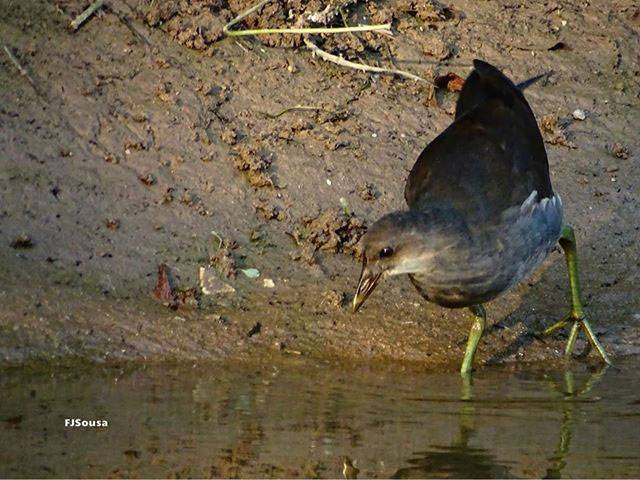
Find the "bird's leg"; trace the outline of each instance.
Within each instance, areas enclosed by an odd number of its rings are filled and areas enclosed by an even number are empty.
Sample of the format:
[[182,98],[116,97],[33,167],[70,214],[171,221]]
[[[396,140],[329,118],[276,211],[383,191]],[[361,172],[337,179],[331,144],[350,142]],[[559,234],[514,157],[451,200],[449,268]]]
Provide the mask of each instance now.
[[569,336],[565,350],[565,356],[571,356],[581,326],[584,330],[587,338],[590,343],[597,351],[606,364],[611,364],[606,352],[596,337],[584,313],[581,300],[581,295],[578,271],[577,254],[577,247],[574,232],[571,226],[565,225],[562,230],[561,236],[559,242],[565,254],[566,263],[569,277],[571,296],[571,312],[556,323],[546,329],[543,333],[547,335],[571,323],[572,324]]
[[474,317],[472,326],[469,335],[464,358],[460,371],[463,376],[467,375],[472,371],[473,361],[478,344],[484,330],[486,322],[486,312],[482,304],[469,307],[469,310],[473,313]]

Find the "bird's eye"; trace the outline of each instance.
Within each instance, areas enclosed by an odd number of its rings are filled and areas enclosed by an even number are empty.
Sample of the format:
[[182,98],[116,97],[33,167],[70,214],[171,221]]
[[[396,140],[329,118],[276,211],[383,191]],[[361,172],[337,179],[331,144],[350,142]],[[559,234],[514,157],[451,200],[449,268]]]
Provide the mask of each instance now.
[[390,257],[393,253],[393,249],[390,247],[384,247],[384,248],[380,250],[379,255],[380,258],[386,258]]

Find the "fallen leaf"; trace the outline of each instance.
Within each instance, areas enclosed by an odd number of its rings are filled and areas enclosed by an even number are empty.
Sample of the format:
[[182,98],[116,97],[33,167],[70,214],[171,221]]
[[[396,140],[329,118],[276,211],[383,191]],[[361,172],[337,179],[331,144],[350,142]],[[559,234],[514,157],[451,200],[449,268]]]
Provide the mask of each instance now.
[[167,265],[163,263],[158,266],[158,280],[153,292],[156,299],[164,305],[175,309],[177,306],[177,299]]
[[437,88],[447,88],[451,92],[458,92],[462,90],[464,83],[464,79],[458,75],[452,72],[448,72],[447,74],[438,76],[434,79],[434,83]]
[[246,269],[240,269],[240,270],[246,277],[254,279],[259,277],[260,273],[258,269],[252,268],[248,268]]

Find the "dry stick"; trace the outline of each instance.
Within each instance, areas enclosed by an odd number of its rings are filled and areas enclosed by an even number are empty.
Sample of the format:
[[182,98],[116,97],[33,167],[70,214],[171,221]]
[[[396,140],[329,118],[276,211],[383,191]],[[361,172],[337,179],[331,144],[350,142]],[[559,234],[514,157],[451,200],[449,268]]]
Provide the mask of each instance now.
[[105,9],[111,11],[119,20],[124,26],[128,28],[133,35],[137,38],[147,47],[151,47],[152,45],[151,41],[141,32],[135,27],[127,15],[123,11],[118,8],[114,8],[113,2],[110,2],[110,4],[105,5]]
[[366,25],[362,25],[353,27],[318,27],[296,28],[282,28],[260,29],[254,29],[235,31],[228,30],[224,33],[228,36],[242,36],[268,34],[319,34],[324,33],[329,34],[378,31],[385,33],[390,34],[391,24]]
[[301,110],[314,111],[318,111],[324,109],[321,107],[310,106],[302,105],[297,105],[285,108],[282,110],[274,114],[269,113],[265,112],[263,113],[270,118],[274,119],[279,117],[291,111]]
[[34,80],[29,74],[28,72],[19,62],[6,44],[3,48],[11,62],[22,76],[28,81],[37,94],[41,97],[44,97]]
[[272,0],[262,0],[262,1],[250,8],[241,13],[229,22],[223,27],[223,32],[226,36],[228,33],[230,28],[236,24],[241,21],[249,15],[271,1]]
[[74,31],[78,30],[81,25],[85,22],[99,9],[104,5],[104,0],[96,0],[80,14],[70,23],[70,30]]
[[411,79],[416,81],[427,82],[427,80],[423,78],[406,71],[372,66],[360,63],[352,62],[333,54],[327,52],[321,49],[309,39],[305,35],[304,40],[305,45],[311,50],[313,55],[316,55],[324,60],[332,62],[342,66],[366,72],[369,72],[385,74],[392,74]]

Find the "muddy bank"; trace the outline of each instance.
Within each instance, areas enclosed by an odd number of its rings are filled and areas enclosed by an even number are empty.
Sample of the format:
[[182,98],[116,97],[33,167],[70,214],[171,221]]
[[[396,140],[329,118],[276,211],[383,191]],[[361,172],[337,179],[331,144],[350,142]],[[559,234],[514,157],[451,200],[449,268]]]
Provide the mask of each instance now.
[[[209,31],[249,5],[245,2],[183,2],[172,11],[153,13],[144,2],[113,2],[115,11],[98,14],[73,35],[66,30],[67,22],[86,5],[75,1],[12,3],[3,0],[0,16],[2,39],[33,78],[37,92],[4,55],[0,57],[0,330],[0,356],[6,361],[77,357],[87,359],[187,359],[258,355],[303,355],[406,360],[435,365],[458,363],[469,326],[466,314],[425,304],[405,278],[387,281],[355,317],[347,311],[359,270],[354,248],[365,227],[386,211],[403,207],[403,181],[421,149],[451,121],[456,92],[432,87],[433,79],[452,72],[465,77],[474,57],[483,58],[503,68],[515,80],[553,69],[550,79],[526,93],[545,134],[553,182],[579,235],[586,306],[605,345],[615,355],[640,353],[640,301],[636,295],[640,269],[639,221],[640,143],[638,9],[633,2],[564,6],[536,2],[524,5],[454,1],[432,15],[406,2],[372,2],[347,9],[348,22],[393,22],[393,38],[368,35],[318,39],[321,48],[356,60],[408,70],[429,80],[424,86],[395,77],[368,75],[315,59],[294,39],[220,39]],[[562,335],[543,343],[525,333],[554,321],[568,309],[566,273],[560,253],[554,253],[536,276],[487,308],[492,325],[478,352],[482,363],[560,358]],[[152,299],[160,263],[167,263],[181,296],[175,311]],[[291,23],[276,7],[299,14],[314,5],[276,4],[244,25],[254,28]],[[212,292],[220,285],[223,292],[205,296],[199,292],[200,268],[210,266]]]

